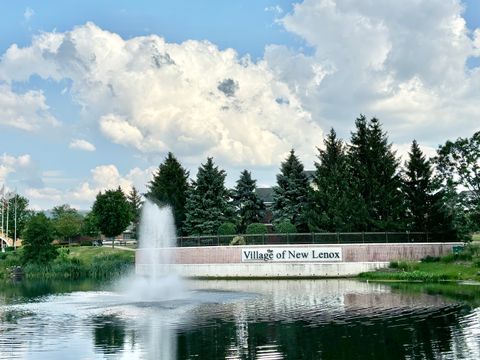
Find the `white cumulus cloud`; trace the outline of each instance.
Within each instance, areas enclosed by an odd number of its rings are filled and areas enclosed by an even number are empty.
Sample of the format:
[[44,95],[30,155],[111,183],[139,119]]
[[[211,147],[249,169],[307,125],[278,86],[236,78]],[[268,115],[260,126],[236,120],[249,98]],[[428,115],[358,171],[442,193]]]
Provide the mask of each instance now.
[[30,169],[32,166],[31,156],[29,154],[25,154],[15,157],[17,156],[10,155],[4,152],[0,157],[0,184],[4,184],[6,181],[8,175],[19,171],[24,172]]
[[22,94],[14,93],[9,86],[0,82],[0,126],[5,126],[12,127],[27,131],[33,131],[38,130],[45,126],[55,127],[60,125],[58,121],[49,111],[49,107],[46,103],[46,99],[42,91],[34,90],[30,90]]
[[414,137],[431,145],[441,142],[452,136],[466,136],[478,129],[478,120],[480,116],[480,70],[466,68],[467,59],[478,54],[479,29],[472,32],[468,29],[462,16],[463,7],[460,0],[402,1],[306,0],[294,6],[294,11],[280,20],[286,30],[303,38],[313,50],[310,54],[299,53],[284,46],[272,45],[266,48],[265,58],[280,79],[289,84],[289,88],[297,95],[303,105],[323,127],[333,126],[346,135],[353,126],[353,121],[360,113],[379,117],[395,141],[408,143]]
[[86,151],[91,152],[92,152],[96,150],[95,146],[91,143],[83,139],[74,139],[70,142],[69,147],[69,148],[73,149]]
[[305,153],[312,153],[323,133],[302,105],[297,95],[284,83],[278,80],[264,61],[254,62],[247,57],[240,58],[233,49],[220,50],[213,44],[206,41],[187,41],[180,44],[168,43],[161,37],[154,35],[125,40],[116,34],[103,30],[90,22],[65,33],[44,33],[34,38],[30,46],[23,48],[13,45],[6,51],[0,64],[0,78],[6,82],[27,80],[34,74],[46,79],[69,79],[73,82],[70,91],[76,101],[97,120],[100,131],[110,140],[145,153],[163,153],[168,150],[185,157],[195,157],[203,160],[208,154],[235,164],[268,165],[278,163],[292,146]]
[[110,164],[108,165],[100,165],[91,169],[89,178],[82,181],[77,185],[71,188],[63,190],[48,186],[42,187],[30,187],[26,189],[25,194],[31,201],[34,207],[46,209],[59,204],[67,203],[79,209],[89,209],[94,201],[98,193],[107,190],[115,189],[119,187],[127,194],[131,191],[132,187],[136,187],[139,192],[143,193],[147,191],[146,186],[151,179],[155,168],[151,167],[144,169],[136,167],[122,175],[115,165]]

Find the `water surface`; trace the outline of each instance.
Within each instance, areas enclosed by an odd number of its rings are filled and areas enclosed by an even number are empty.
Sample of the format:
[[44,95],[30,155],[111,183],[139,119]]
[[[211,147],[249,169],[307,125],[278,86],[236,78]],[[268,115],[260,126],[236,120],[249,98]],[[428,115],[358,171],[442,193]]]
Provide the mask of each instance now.
[[410,285],[392,286],[346,280],[258,281],[195,281],[188,284],[188,290],[175,298],[136,298],[108,284],[91,283],[27,282],[0,285],[0,359],[200,359],[436,359],[443,358],[480,359],[480,328],[479,287]]

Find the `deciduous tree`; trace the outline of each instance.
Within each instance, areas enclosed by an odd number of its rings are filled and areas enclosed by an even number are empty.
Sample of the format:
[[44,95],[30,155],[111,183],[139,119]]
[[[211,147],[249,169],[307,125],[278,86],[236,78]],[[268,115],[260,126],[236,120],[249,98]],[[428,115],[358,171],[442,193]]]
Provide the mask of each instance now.
[[[97,219],[99,228],[105,236],[113,238],[121,234],[127,227],[129,225],[132,218],[132,214],[130,206],[120,186],[117,190],[107,190],[102,195],[101,191],[97,196],[92,208],[92,212]],[[112,247],[114,243],[112,240]]]
[[23,250],[22,255],[24,263],[36,263],[45,264],[55,259],[58,254],[52,243],[54,239],[54,233],[55,231],[52,222],[42,213],[35,215],[28,221],[25,229],[23,239]]

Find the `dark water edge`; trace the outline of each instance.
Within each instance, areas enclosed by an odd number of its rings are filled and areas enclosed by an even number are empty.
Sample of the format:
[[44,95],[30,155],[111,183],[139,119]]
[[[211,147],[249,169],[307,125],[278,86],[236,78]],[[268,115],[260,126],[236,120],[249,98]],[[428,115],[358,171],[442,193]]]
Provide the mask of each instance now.
[[26,281],[0,283],[0,359],[20,358],[43,359],[111,358],[180,359],[437,359],[441,358],[480,359],[480,286],[449,284],[411,284],[405,283],[375,284],[349,280],[261,281],[193,281],[189,286],[195,290],[183,301],[165,301],[125,300],[112,291],[112,283],[93,281]]

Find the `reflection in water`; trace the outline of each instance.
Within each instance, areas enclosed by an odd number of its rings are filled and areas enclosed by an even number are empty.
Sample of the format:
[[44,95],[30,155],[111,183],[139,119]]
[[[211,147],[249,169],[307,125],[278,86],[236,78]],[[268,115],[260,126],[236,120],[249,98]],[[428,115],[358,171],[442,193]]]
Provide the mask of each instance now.
[[458,302],[453,298],[439,295],[435,292],[425,293],[423,288],[405,287],[396,289],[386,286],[343,280],[323,280],[319,281],[194,281],[189,284],[194,289],[182,301],[132,301],[131,297],[109,291],[83,291],[60,295],[49,295],[42,293],[40,298],[32,298],[8,289],[0,293],[9,295],[0,299],[0,358],[59,359],[95,358],[158,359],[361,359],[383,358],[394,359],[480,358],[480,309]]
[[126,335],[125,325],[125,321],[117,315],[99,315],[92,318],[94,333],[94,339],[95,347],[101,350],[106,354],[112,354],[117,352],[122,349],[123,349]]

